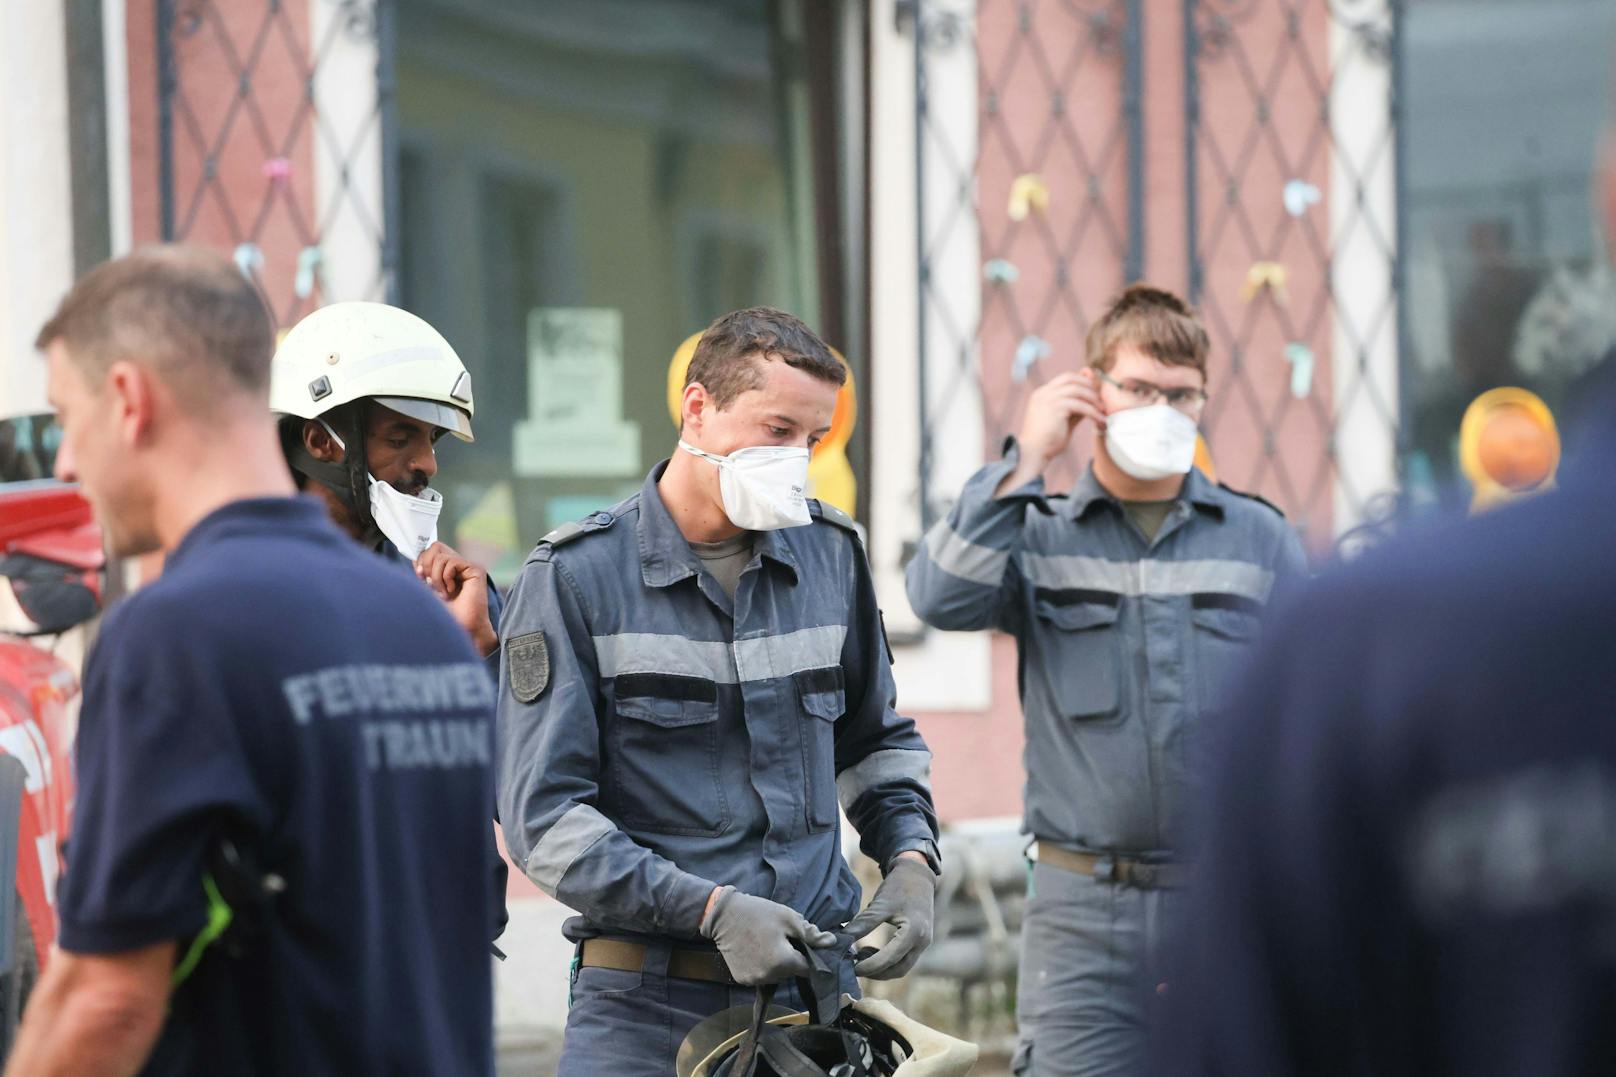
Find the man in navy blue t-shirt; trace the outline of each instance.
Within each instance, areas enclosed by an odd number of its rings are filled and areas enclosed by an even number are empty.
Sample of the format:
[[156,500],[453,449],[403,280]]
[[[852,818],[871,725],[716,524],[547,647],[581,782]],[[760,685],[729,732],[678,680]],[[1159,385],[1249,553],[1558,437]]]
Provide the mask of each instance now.
[[1323,580],[1274,625],[1269,644],[1227,700],[1198,844],[1184,967],[1171,985],[1154,1074],[1181,1077],[1429,1077],[1591,1077],[1616,1073],[1616,434],[1615,384],[1602,400],[1606,415],[1550,494],[1367,555]]
[[491,1073],[490,881],[484,841],[490,796],[492,686],[468,638],[430,591],[350,542],[315,502],[295,498],[265,402],[273,336],[257,295],[226,260],[182,248],[152,248],[102,266],[81,280],[40,335],[64,435],[58,477],[80,480],[118,556],[160,549],[168,555],[163,576],[109,613],[88,663],[77,751],[79,803],[59,894],[60,944],[30,1002],[12,1072],[128,1073]]

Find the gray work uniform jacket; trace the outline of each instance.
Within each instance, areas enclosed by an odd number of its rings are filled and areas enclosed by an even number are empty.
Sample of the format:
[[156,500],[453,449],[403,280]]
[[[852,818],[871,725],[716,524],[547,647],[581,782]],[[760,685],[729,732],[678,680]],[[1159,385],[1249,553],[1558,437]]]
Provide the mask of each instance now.
[[585,916],[569,933],[616,932],[695,938],[709,895],[720,883],[788,905],[821,927],[838,926],[857,913],[861,892],[841,852],[838,801],[860,834],[862,849],[884,867],[902,850],[921,850],[934,859],[937,829],[929,785],[930,755],[912,721],[895,713],[890,660],[863,546],[845,515],[812,501],[813,524],[760,534],[732,601],[697,558],[664,507],[656,486],[666,462],[654,469],[638,494],[540,541],[508,596],[501,629],[498,802],[509,855],[538,886]]
[[931,626],[961,631],[996,627],[1017,637],[1026,737],[1025,829],[1038,839],[1083,850],[1167,855],[1189,787],[1193,735],[1228,671],[1246,650],[1276,583],[1306,571],[1300,543],[1281,515],[1267,503],[1217,486],[1193,469],[1154,541],[1149,543],[1089,469],[1066,497],[1045,497],[1041,478],[995,499],[994,489],[1016,467],[1020,450],[1010,438],[1004,458],[974,475],[946,519],[932,527],[907,570],[907,593],[917,614]]

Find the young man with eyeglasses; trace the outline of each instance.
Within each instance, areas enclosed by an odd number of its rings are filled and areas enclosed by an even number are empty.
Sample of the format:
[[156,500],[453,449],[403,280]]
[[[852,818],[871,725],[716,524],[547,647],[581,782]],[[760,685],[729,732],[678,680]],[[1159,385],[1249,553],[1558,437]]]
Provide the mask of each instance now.
[[[1013,1070],[1017,1075],[1111,1075],[1137,1071],[1149,996],[1162,992],[1159,959],[1164,923],[1171,920],[1186,867],[1175,855],[1192,777],[1192,751],[1198,725],[1251,640],[1276,585],[1306,569],[1300,543],[1277,510],[1261,500],[1220,487],[1192,468],[1198,421],[1206,403],[1207,333],[1188,306],[1166,291],[1136,284],[1118,298],[1088,333],[1086,370],[1056,376],[1031,394],[1019,438],[1007,439],[1003,458],[973,476],[947,518],[932,528],[908,569],[908,594],[917,614],[934,627],[952,630],[1000,629],[1016,636],[1027,734],[1025,821],[1036,851],[1025,922],[1018,999],[1021,1040]],[[1043,476],[1086,420],[1094,429],[1093,463],[1067,495],[1048,495]]]

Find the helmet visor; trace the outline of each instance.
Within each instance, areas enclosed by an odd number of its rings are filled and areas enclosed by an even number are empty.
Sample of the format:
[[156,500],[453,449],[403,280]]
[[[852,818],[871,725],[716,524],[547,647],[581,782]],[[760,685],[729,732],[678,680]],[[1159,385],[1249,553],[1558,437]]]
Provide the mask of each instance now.
[[414,398],[378,396],[371,398],[378,404],[407,416],[439,427],[468,443],[474,441],[470,418],[463,409],[435,401]]
[[[738,1048],[751,1027],[754,1015],[752,1005],[728,1009],[705,1019],[694,1026],[678,1049],[675,1061],[677,1077],[711,1077],[715,1067]],[[781,1006],[771,1005],[765,1013],[768,1023],[804,1023],[807,1018],[807,1014],[796,1014]]]

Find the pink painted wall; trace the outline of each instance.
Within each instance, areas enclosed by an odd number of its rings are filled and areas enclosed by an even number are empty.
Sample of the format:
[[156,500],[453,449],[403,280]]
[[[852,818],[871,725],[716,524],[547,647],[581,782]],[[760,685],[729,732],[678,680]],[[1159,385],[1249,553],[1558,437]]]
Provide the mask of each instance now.
[[[1054,0],[981,0],[977,22],[980,154],[976,169],[982,260],[1005,259],[1020,272],[1012,284],[983,283],[980,341],[989,454],[996,455],[1001,437],[1017,428],[1028,391],[1058,373],[1080,369],[1088,323],[1122,285],[1128,214],[1126,126],[1122,112],[1120,22],[1112,35],[1098,35],[1079,7]],[[1011,187],[1022,173],[1040,176],[1049,194],[1047,210],[1013,221],[1010,212]],[[1014,380],[1011,364],[1019,342],[1029,334],[1044,339],[1052,351],[1023,381]],[[1056,489],[1071,484],[1081,465],[1074,460],[1050,477]]]
[[[241,242],[254,242],[263,253],[263,267],[254,275],[279,323],[285,326],[321,303],[319,291],[300,301],[293,288],[299,254],[307,236],[319,234],[314,172],[315,120],[306,92],[310,60],[308,4],[214,2],[180,5],[174,41],[178,87],[173,122],[176,236],[231,254]],[[132,236],[136,245],[160,239],[159,124],[155,0],[129,0],[126,18],[130,99]],[[237,69],[250,65],[250,97],[243,98]],[[202,182],[209,153],[214,157],[214,178]],[[290,170],[283,180],[275,175],[277,158]]]
[[[945,823],[991,816],[1018,816],[1022,808],[1024,731],[1016,691],[1016,657],[1014,640],[996,632],[992,647],[993,704],[990,712],[930,712],[914,716],[933,755],[932,779],[938,814]],[[902,685],[898,704],[902,707]]]
[[[1233,22],[1229,44],[1200,63],[1202,134],[1199,153],[1200,241],[1206,271],[1201,305],[1213,338],[1212,400],[1203,423],[1221,478],[1236,488],[1258,492],[1281,507],[1317,548],[1329,545],[1334,467],[1327,446],[1333,421],[1329,217],[1331,140],[1321,111],[1327,106],[1330,74],[1328,5],[1272,0]],[[1286,346],[1294,342],[1310,347],[1316,359],[1310,396],[1292,398]],[[1263,261],[1281,264],[1286,274],[1285,295],[1272,288],[1249,300],[1243,293],[1251,265]],[[1282,191],[1292,179],[1314,185],[1326,198],[1297,218],[1285,210]]]

